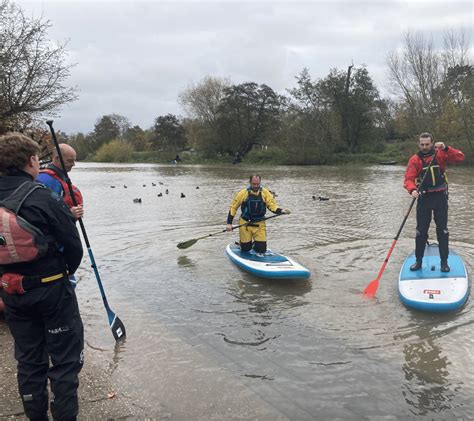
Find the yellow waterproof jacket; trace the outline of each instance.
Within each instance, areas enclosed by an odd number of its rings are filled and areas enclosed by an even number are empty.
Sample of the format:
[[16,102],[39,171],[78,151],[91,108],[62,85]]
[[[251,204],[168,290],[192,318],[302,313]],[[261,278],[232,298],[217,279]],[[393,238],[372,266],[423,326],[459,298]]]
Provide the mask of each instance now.
[[269,190],[265,188],[261,188],[259,191],[255,192],[246,188],[244,188],[236,194],[232,201],[229,212],[227,222],[229,225],[233,220],[238,210],[247,199],[249,194],[257,196],[261,193],[262,200],[263,200],[267,208],[272,212],[277,214],[282,212],[282,209],[278,207],[273,195]]

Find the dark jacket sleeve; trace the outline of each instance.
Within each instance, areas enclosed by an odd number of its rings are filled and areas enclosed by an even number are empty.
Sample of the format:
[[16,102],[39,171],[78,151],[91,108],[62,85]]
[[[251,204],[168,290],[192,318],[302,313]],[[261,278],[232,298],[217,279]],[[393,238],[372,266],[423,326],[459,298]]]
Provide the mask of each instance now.
[[83,251],[81,240],[72,215],[69,209],[61,197],[44,189],[42,193],[45,206],[40,206],[38,210],[43,211],[44,215],[47,220],[48,230],[50,235],[54,236],[55,240],[63,247],[63,257],[68,267],[69,274],[73,274],[76,271],[82,259]]
[[51,227],[51,232],[57,239],[60,244],[64,246],[64,257],[70,274],[73,274],[79,266],[83,256],[83,250],[81,240],[73,218],[68,207],[61,200],[61,204],[53,201],[54,205],[52,207],[55,216],[54,221]]

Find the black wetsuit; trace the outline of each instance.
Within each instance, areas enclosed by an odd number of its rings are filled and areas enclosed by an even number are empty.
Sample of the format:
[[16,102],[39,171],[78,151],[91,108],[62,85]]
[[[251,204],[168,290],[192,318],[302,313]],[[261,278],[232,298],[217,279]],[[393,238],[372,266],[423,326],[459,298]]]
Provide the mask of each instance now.
[[[33,262],[19,263],[0,266],[0,273],[16,273],[26,276],[46,277],[56,274],[65,273],[62,278],[30,290],[21,295],[11,295],[2,290],[2,297],[5,304],[5,318],[15,341],[15,357],[18,362],[18,384],[26,416],[34,420],[47,420],[48,401],[47,382],[50,378],[52,394],[51,409],[55,420],[74,420],[78,413],[78,400],[77,396],[78,376],[83,364],[83,327],[75,294],[67,275],[75,272],[82,259],[83,251],[79,235],[71,213],[60,197],[45,187],[35,190],[24,202],[19,212],[20,216],[39,229],[46,235],[54,237],[55,241],[64,247],[61,251],[53,245],[45,256]],[[32,181],[32,176],[19,170],[15,175],[0,176],[0,200],[7,198],[16,188],[26,181]]]
[[428,238],[428,233],[433,214],[436,225],[436,231],[439,247],[440,261],[447,262],[449,251],[449,233],[447,225],[448,221],[448,198],[447,191],[438,191],[436,192],[428,192],[420,196],[417,203],[416,213],[417,227],[416,225],[415,254],[417,260],[422,260],[425,248]]

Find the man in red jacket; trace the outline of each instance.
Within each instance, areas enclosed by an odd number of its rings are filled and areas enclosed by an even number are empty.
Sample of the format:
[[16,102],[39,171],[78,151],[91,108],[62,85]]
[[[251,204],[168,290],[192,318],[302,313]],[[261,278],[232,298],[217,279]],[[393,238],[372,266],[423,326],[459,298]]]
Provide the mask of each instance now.
[[[433,146],[433,136],[428,133],[422,133],[419,138],[419,152],[410,158],[405,175],[404,186],[411,196],[418,199],[416,216],[417,220],[415,247],[416,262],[409,269],[413,271],[421,269],[425,246],[428,239],[428,231],[433,214],[436,225],[436,231],[440,255],[442,272],[449,272],[450,268],[448,264],[449,244],[449,233],[447,225],[448,215],[448,188],[446,174],[446,167],[448,163],[463,162],[464,154],[455,148],[446,146],[443,142],[436,142]],[[424,177],[432,159],[433,161],[427,175]],[[423,185],[420,184],[423,179]]]

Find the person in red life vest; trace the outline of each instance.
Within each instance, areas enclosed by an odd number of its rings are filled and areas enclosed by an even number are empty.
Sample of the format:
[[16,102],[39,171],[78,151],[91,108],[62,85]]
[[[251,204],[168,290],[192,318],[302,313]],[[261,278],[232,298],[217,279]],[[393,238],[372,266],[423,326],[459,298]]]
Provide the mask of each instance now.
[[[83,326],[75,293],[68,279],[68,274],[73,274],[81,262],[83,250],[74,219],[63,200],[44,186],[33,181],[39,173],[39,147],[34,141],[20,133],[11,132],[0,136],[0,247],[0,272],[2,288],[1,294],[5,307],[5,318],[14,339],[18,386],[26,417],[38,421],[48,419],[48,378],[54,397],[51,402],[51,412],[55,420],[75,420],[78,413],[78,376],[83,364]],[[31,241],[26,246],[21,240],[28,237],[29,232]],[[62,244],[62,251],[57,247]]]
[[[69,188],[65,180],[66,179],[57,150],[55,148],[52,154],[52,163],[46,169],[40,170],[40,173],[36,179],[36,181],[43,184],[58,195],[62,197],[64,201],[76,219],[82,218],[84,214],[83,201],[83,197],[80,191],[76,186],[72,185],[74,195],[77,205],[74,205]],[[76,151],[69,144],[58,144],[62,155],[66,173],[69,173],[75,165],[76,159]],[[77,286],[77,280],[74,275],[70,275],[70,281],[74,288]]]
[[[71,197],[69,189],[65,180],[65,175],[62,169],[60,159],[55,148],[52,155],[52,163],[45,169],[40,171],[40,173],[36,180],[36,181],[45,185],[64,199],[64,201],[68,206],[76,219],[82,218],[84,214],[83,203],[83,198],[79,189],[75,186],[73,186],[73,190],[77,205],[75,206]],[[62,155],[66,171],[68,174],[75,165],[76,157],[76,152],[70,145],[64,144],[60,144],[59,146]]]
[[[448,219],[448,186],[446,174],[447,163],[455,163],[464,161],[464,154],[460,151],[441,142],[433,143],[433,136],[428,133],[422,133],[419,138],[419,152],[410,158],[405,174],[404,186],[411,196],[418,199],[417,204],[416,218],[417,222],[415,244],[415,251],[416,261],[409,269],[413,271],[421,269],[425,246],[428,239],[428,232],[433,214],[436,225],[436,231],[441,262],[441,272],[449,272],[450,268],[448,264],[449,246],[449,233],[447,225]],[[424,177],[432,158],[433,162],[426,177]],[[422,186],[420,180],[424,180]]]

